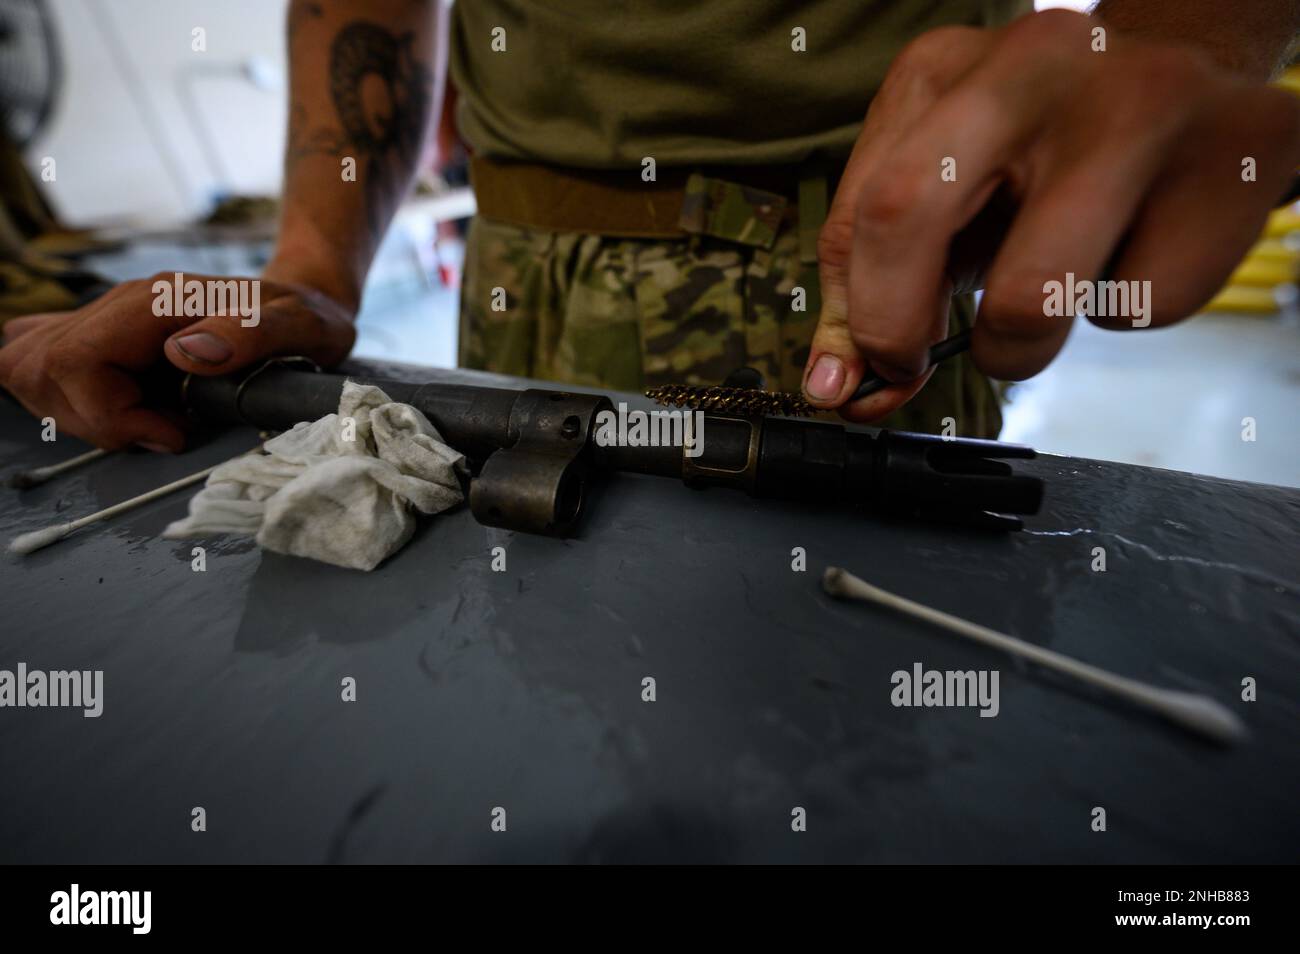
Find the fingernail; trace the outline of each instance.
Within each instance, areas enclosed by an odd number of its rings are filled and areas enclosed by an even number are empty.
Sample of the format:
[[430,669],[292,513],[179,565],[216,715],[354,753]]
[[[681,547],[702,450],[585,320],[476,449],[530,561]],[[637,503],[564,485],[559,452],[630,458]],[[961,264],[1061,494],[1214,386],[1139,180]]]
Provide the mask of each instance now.
[[809,397],[818,400],[829,400],[837,396],[842,388],[845,380],[845,368],[838,358],[830,354],[822,354],[817,360],[808,376],[805,389]]
[[145,442],[137,442],[137,446],[153,452],[169,454],[173,453],[172,449],[166,446],[160,444]]
[[176,346],[185,356],[199,362],[214,364],[223,363],[232,356],[233,350],[225,341],[209,333],[200,332],[173,339]]

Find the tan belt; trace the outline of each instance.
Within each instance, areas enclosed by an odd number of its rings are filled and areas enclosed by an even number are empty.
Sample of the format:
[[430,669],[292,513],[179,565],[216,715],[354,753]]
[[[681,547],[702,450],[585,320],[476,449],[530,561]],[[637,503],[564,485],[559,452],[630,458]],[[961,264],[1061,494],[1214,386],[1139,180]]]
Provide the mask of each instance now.
[[639,170],[591,170],[473,157],[469,168],[480,215],[489,219],[539,230],[579,232],[626,238],[682,238],[692,234],[704,234],[769,249],[782,222],[795,220],[801,184],[810,176],[807,166],[717,167],[659,169],[655,181],[644,181]]

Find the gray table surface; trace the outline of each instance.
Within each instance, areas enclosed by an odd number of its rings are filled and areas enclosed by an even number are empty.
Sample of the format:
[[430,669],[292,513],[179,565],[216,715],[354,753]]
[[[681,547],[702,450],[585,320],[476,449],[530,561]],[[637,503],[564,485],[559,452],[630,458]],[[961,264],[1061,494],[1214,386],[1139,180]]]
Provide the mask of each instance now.
[[[77,709],[0,708],[0,862],[840,861],[919,862],[1240,862],[1300,860],[1300,610],[1296,536],[1300,492],[1133,466],[1051,457],[1024,466],[1048,480],[1047,504],[1022,533],[994,536],[777,503],[647,477],[615,476],[596,498],[578,537],[560,541],[481,527],[464,508],[427,522],[404,550],[370,575],[263,552],[246,539],[207,540],[207,572],[191,570],[191,542],[160,539],[162,527],[185,511],[185,492],[26,557],[0,556],[0,668],[104,670],[104,715],[86,720]],[[882,610],[828,600],[818,582],[825,565],[842,565],[885,588],[1133,677],[1210,694],[1239,711],[1254,733],[1247,743],[1225,750],[1002,656]],[[36,490],[0,489],[0,538],[81,515],[233,455],[256,442],[242,429],[177,458],[120,453]],[[894,708],[890,674],[919,662],[927,668],[1001,671],[1001,714],[981,719],[973,708]],[[37,422],[0,400],[0,477],[77,453],[75,440],[41,443]],[[1240,701],[1242,678],[1258,680],[1258,702]],[[357,701],[341,701],[341,679],[356,679]],[[807,550],[807,572],[792,571],[792,548]],[[206,809],[207,831],[191,831],[193,807]],[[1092,831],[1093,807],[1106,808],[1107,831]],[[1106,548],[1107,572],[1091,570],[1095,546]],[[793,808],[806,809],[807,831],[791,831]],[[644,677],[656,679],[657,701],[641,701]],[[506,808],[506,832],[490,829],[495,807]],[[505,573],[490,567],[495,546],[507,550]]]

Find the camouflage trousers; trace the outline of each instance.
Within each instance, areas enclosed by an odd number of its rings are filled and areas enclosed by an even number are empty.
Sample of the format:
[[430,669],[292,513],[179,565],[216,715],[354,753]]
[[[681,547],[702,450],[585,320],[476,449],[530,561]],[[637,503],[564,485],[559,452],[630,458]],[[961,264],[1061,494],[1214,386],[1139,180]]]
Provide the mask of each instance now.
[[[660,384],[716,385],[735,369],[749,365],[763,374],[768,388],[799,392],[817,316],[817,288],[806,289],[806,310],[795,311],[795,286],[816,285],[815,269],[801,264],[798,231],[794,224],[783,224],[769,250],[702,235],[678,239],[633,239],[530,229],[477,217],[469,230],[461,301],[459,363],[463,367],[611,390],[636,392]],[[942,363],[920,394],[880,424],[904,430],[976,437],[995,438],[1002,425],[998,395],[992,383],[963,355]],[[970,297],[954,298],[950,321],[953,332],[969,326],[975,310]]]

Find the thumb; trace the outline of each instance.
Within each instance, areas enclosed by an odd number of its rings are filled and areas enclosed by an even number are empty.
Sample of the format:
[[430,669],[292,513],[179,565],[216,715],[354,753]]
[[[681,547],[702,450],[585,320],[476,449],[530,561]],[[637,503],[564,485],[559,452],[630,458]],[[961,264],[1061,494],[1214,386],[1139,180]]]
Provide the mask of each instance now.
[[[852,421],[868,421],[884,416],[903,404],[920,386],[912,387],[912,382],[887,388],[844,407],[868,369],[863,346],[855,339],[850,319],[851,275],[859,196],[879,161],[872,152],[882,147],[864,134],[855,145],[818,238],[817,249],[822,307],[811,344],[803,382],[804,396],[813,407],[840,410],[841,416]],[[880,114],[878,103],[874,103],[866,121],[869,127]],[[886,102],[884,112],[888,114],[892,105]]]
[[815,407],[830,409],[838,408],[841,416],[852,422],[868,422],[878,420],[898,409],[917,393],[930,377],[929,372],[914,380],[888,386],[867,397],[845,404],[869,369],[860,349],[853,339],[848,319],[849,285],[848,279],[852,236],[852,220],[836,216],[834,210],[819,234],[818,249],[822,307],[812,341],[805,371],[803,389],[805,398]]
[[819,236],[818,251],[822,307],[812,341],[804,375],[803,390],[806,398],[814,407],[837,408],[852,392],[863,375],[864,362],[851,337],[848,322],[848,265],[850,256],[852,225],[836,218],[833,212],[824,225]]
[[346,318],[311,308],[295,295],[273,301],[263,308],[254,308],[249,316],[223,315],[207,317],[174,333],[164,344],[164,353],[170,363],[183,371],[203,375],[218,375],[233,372],[270,357],[286,355],[302,355],[327,368],[345,358],[355,339],[354,327]]

